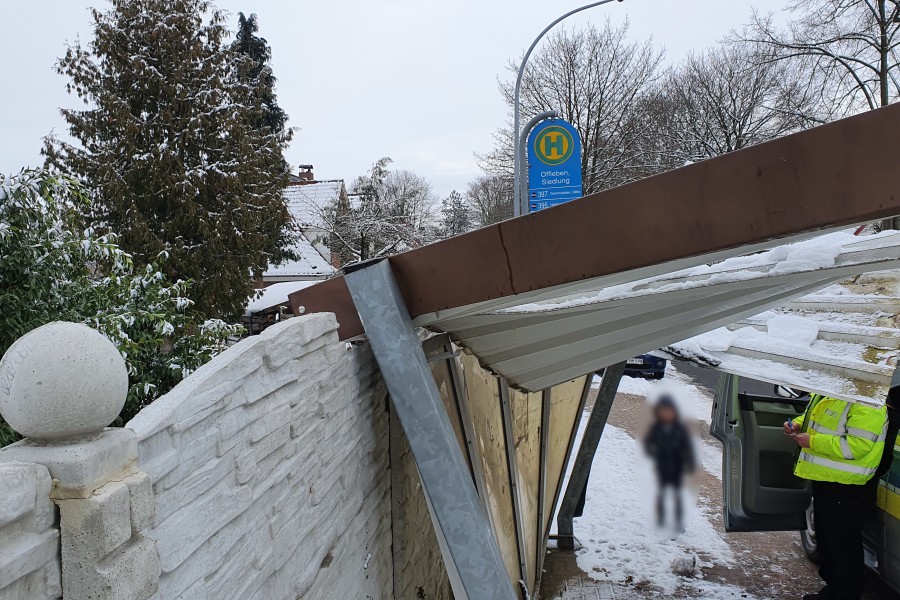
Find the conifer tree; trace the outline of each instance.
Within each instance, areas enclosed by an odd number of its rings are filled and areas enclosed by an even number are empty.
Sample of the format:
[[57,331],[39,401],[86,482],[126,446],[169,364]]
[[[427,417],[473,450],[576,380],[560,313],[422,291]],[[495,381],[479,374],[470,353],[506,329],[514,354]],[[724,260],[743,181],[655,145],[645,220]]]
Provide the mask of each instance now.
[[457,190],[452,190],[448,197],[442,200],[441,207],[441,220],[438,233],[440,238],[446,238],[456,236],[467,232],[472,229],[471,218],[471,210],[461,194]]
[[283,131],[258,126],[266,111],[246,60],[228,45],[224,14],[208,0],[112,0],[108,10],[92,9],[93,38],[87,46],[76,41],[56,65],[59,73],[71,78],[66,90],[77,95],[86,106],[83,110],[65,109],[61,111],[75,144],[49,137],[43,149],[50,163],[76,175],[89,191],[90,206],[85,217],[97,230],[115,232],[121,247],[132,254],[137,264],[146,264],[166,251],[165,273],[174,279],[190,279],[197,309],[211,315],[232,315],[244,308],[254,280],[260,277],[270,262],[281,260],[290,238],[288,213],[281,193],[287,178],[282,151],[287,140]]
[[[235,38],[230,47],[235,63],[234,75],[251,96],[251,105],[256,110],[250,124],[261,133],[275,135],[282,147],[286,146],[293,137],[293,129],[287,127],[288,115],[278,104],[275,89],[276,80],[270,64],[272,53],[267,41],[256,34],[259,28],[256,14],[251,14],[249,18],[239,12],[238,27]],[[292,248],[297,239],[297,235],[293,228],[282,228],[278,235],[271,238],[269,250],[277,263],[286,258],[299,259]],[[290,170],[290,166],[282,156],[281,163],[285,178]]]
[[278,105],[275,90],[276,79],[270,65],[271,59],[271,50],[266,40],[257,35],[259,29],[257,15],[252,13],[248,18],[243,13],[239,13],[237,34],[231,48],[238,56],[247,58],[239,71],[239,76],[251,89],[261,110],[255,124],[258,129],[267,128],[271,131],[284,137],[284,141],[290,141],[293,131],[287,127],[288,117],[284,110]]

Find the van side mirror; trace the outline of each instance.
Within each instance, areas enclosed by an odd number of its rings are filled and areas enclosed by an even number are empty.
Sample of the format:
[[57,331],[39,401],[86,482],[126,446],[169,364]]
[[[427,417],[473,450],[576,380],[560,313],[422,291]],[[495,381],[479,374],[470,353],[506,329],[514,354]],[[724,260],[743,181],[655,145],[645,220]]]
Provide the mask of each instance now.
[[781,385],[774,385],[774,391],[777,396],[788,399],[796,399],[801,398],[802,394],[795,390],[789,387]]

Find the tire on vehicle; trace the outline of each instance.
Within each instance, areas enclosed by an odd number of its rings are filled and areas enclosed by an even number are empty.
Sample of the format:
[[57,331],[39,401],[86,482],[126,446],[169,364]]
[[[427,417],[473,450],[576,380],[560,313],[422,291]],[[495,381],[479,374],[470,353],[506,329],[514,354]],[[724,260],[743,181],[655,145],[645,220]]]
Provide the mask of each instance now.
[[820,561],[820,555],[815,532],[815,526],[814,505],[812,499],[806,513],[806,518],[807,526],[800,534],[802,545],[807,556],[813,562],[818,564]]

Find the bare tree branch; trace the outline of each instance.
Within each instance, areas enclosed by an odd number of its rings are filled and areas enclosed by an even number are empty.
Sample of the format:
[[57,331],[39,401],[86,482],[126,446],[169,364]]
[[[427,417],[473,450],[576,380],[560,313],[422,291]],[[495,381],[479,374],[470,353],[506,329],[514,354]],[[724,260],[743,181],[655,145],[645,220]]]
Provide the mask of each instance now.
[[[900,25],[900,0],[797,0],[789,4],[788,10],[793,17],[784,31],[774,27],[772,15],[762,16],[755,12],[750,30],[738,36],[742,40],[767,46],[773,50],[771,59],[797,61],[827,58],[844,71],[843,76],[836,72],[832,84],[849,87],[855,93],[842,95],[853,100],[856,95],[863,99],[865,108],[871,109],[888,104],[900,96],[896,73],[898,67],[893,57]],[[874,75],[871,79],[862,75],[866,70]]]
[[376,162],[367,174],[354,179],[350,194],[322,206],[312,205],[307,207],[314,216],[316,226],[325,232],[321,239],[339,259],[343,266],[353,263],[383,256],[397,250],[418,246],[429,240],[433,229],[433,210],[434,200],[430,184],[423,178],[409,171],[388,171],[389,159],[385,158]]

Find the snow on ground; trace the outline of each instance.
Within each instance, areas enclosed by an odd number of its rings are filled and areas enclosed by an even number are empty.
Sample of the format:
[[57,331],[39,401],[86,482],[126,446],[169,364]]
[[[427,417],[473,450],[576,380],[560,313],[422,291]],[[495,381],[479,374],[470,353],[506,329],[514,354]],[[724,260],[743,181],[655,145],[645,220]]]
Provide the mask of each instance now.
[[[664,380],[649,380],[641,378],[623,377],[618,388],[619,393],[627,394],[645,398],[650,404],[664,392],[671,394],[678,404],[682,415],[687,421],[699,420],[702,427],[711,424],[713,398],[705,391],[694,384],[690,377],[678,371],[674,363],[669,362]],[[700,467],[721,480],[721,448],[716,444],[706,443],[698,440],[696,449],[699,457]],[[599,388],[602,378],[596,375],[592,383],[593,388]]]
[[733,564],[734,558],[728,545],[719,535],[702,509],[697,511],[689,521],[685,532],[673,541],[665,530],[659,531],[648,520],[647,494],[642,492],[644,485],[640,481],[636,442],[624,431],[612,426],[607,426],[591,473],[584,516],[577,520],[578,538],[585,547],[578,555],[578,565],[593,578],[617,583],[646,582],[664,594],[670,595],[684,583],[686,579],[672,572],[673,563],[691,562],[698,551],[713,557],[717,564]]
[[[589,482],[584,516],[575,521],[579,541],[584,545],[577,558],[578,566],[596,580],[622,584],[646,584],[658,593],[669,596],[679,590],[681,594],[715,599],[752,598],[748,593],[735,587],[704,580],[696,576],[681,576],[673,572],[673,564],[689,564],[697,556],[698,566],[709,566],[709,560],[718,565],[733,565],[735,560],[731,549],[712,524],[719,516],[719,512],[701,505],[688,516],[685,532],[675,538],[672,532],[654,528],[651,504],[656,492],[648,490],[653,482],[638,442],[622,429],[607,424],[594,462]],[[623,377],[620,392],[653,398],[663,389],[676,396],[684,407],[708,421],[712,399],[670,365],[666,379],[656,382]],[[717,446],[701,443],[702,468],[721,477],[721,451]],[[578,434],[580,441],[586,419]]]
[[[675,365],[669,361],[664,378],[660,380],[650,380],[625,376],[621,380],[618,389],[619,393],[633,395],[647,398],[652,402],[662,393],[669,392],[675,399],[683,416],[689,419],[696,418],[710,425],[713,399],[709,394],[694,384],[690,377],[678,371]],[[601,377],[595,376],[592,382],[592,387],[596,389],[600,387]]]

